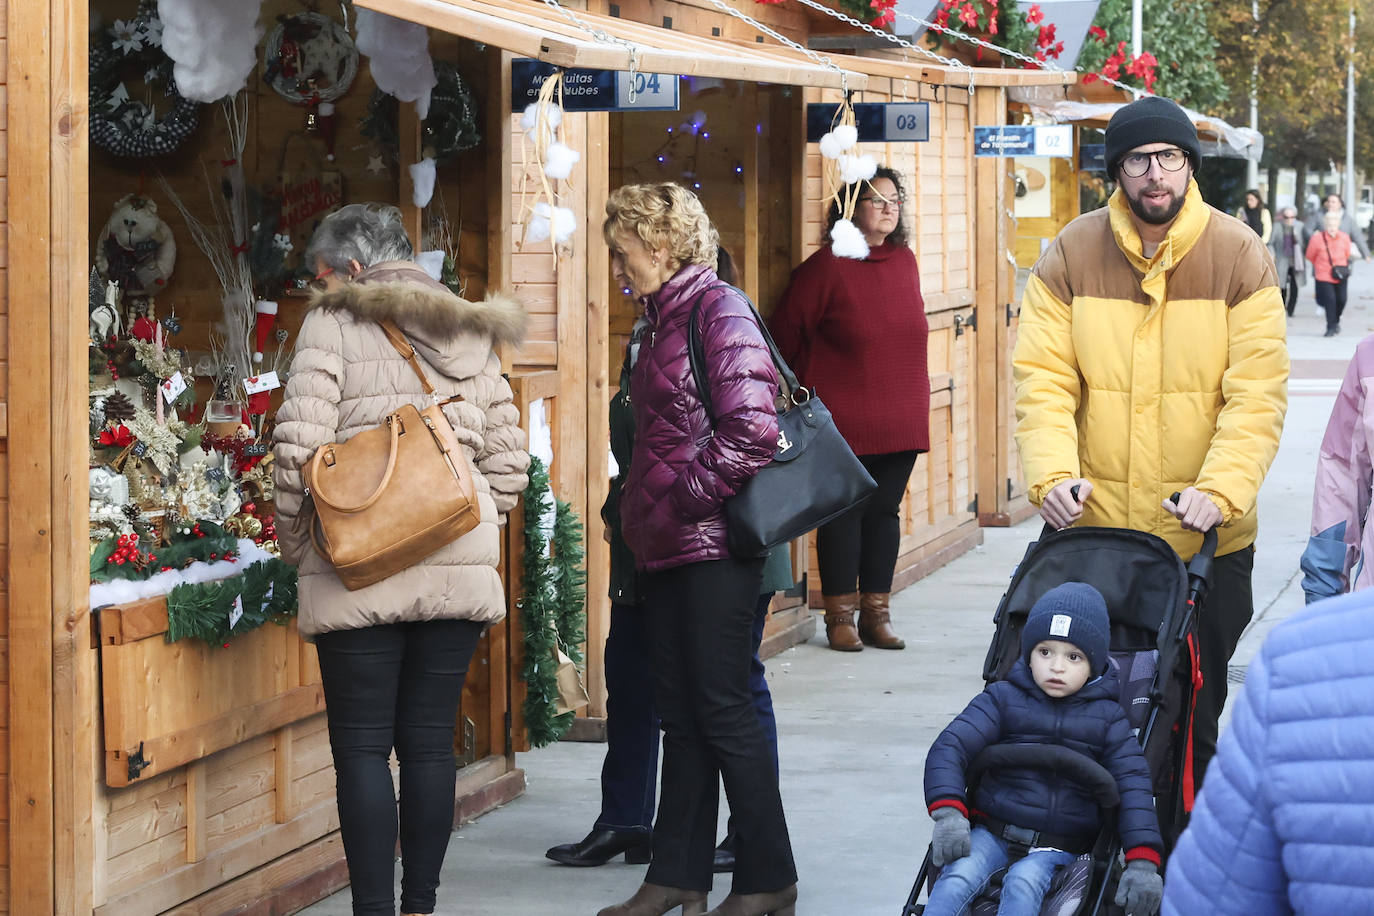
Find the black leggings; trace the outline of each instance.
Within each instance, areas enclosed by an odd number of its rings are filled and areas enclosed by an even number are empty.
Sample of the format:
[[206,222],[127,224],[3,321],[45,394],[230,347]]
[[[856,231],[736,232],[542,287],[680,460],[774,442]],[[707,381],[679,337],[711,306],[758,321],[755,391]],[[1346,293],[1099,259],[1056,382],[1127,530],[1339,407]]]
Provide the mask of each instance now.
[[856,591],[881,594],[890,592],[900,544],[899,508],[918,453],[914,451],[858,456],[878,484],[877,490],[863,505],[820,528],[817,535],[817,554],[822,593],[826,595],[845,595]]
[[398,826],[397,806],[388,759],[394,746],[400,765],[399,831],[402,857],[401,913],[433,913],[440,871],[453,826],[456,772],[454,733],[462,688],[483,624],[465,620],[433,620],[328,632],[316,638],[326,703],[342,837],[349,871],[355,916],[396,913],[393,878]]

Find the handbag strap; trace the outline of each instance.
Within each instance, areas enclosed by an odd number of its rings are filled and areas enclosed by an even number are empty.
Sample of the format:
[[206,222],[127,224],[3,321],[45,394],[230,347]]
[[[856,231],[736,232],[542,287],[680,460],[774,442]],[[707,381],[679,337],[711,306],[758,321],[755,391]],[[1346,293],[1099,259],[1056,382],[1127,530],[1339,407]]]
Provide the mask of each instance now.
[[433,397],[436,390],[423,371],[417,358],[415,350],[398,326],[391,319],[377,319],[377,323],[382,329],[393,346],[410,365],[420,381],[425,394]]
[[701,302],[707,292],[718,289],[730,289],[739,295],[747,304],[764,339],[775,367],[786,388],[783,395],[790,403],[796,392],[803,389],[794,373],[782,356],[764,321],[753,303],[743,291],[729,284],[722,283],[706,288],[694,301],[689,317],[688,353],[689,363],[701,402],[714,427],[715,417],[710,392],[708,371],[702,346],[699,313]]
[[1342,265],[1336,265],[1329,244],[1326,231],[1323,228],[1320,233],[1327,251],[1329,263],[1333,268],[1339,266],[1344,267],[1348,267],[1348,257],[1347,259],[1347,263]]
[[390,434],[390,440],[388,461],[381,480],[373,493],[362,502],[353,506],[345,506],[331,499],[320,488],[320,467],[323,463],[326,452],[332,451],[333,443],[320,447],[315,453],[310,462],[310,471],[311,493],[314,499],[340,512],[350,513],[362,511],[368,508],[379,499],[392,478],[396,465],[399,447],[399,436],[402,431],[400,417],[394,414],[385,418]]

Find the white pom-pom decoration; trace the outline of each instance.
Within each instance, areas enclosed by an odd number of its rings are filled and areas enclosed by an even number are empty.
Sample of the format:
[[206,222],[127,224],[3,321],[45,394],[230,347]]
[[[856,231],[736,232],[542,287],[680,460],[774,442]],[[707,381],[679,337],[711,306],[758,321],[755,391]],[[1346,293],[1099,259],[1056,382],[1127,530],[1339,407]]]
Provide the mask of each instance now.
[[446,252],[442,250],[428,250],[415,255],[415,262],[434,280],[441,281],[443,266],[446,256]]
[[850,184],[871,179],[876,173],[877,164],[875,159],[872,155],[854,156],[846,154],[839,158],[839,167],[841,179],[845,184]]
[[[524,130],[532,130],[537,124],[541,102],[532,102],[526,106],[522,113],[521,126]],[[561,108],[554,104],[543,103],[544,110],[548,125],[553,129],[560,125],[563,113]]]
[[555,242],[559,244],[566,244],[572,237],[576,228],[576,218],[574,212],[569,208],[559,206],[553,208],[553,233]]
[[420,162],[410,165],[409,170],[413,188],[412,199],[415,206],[422,209],[428,205],[432,197],[435,184],[436,174],[435,160],[430,157],[424,157]]
[[537,243],[549,239],[551,234],[550,215],[550,210],[548,202],[541,202],[535,204],[531,218],[527,226],[526,235],[526,241]]
[[544,166],[544,172],[547,177],[557,180],[563,180],[569,178],[575,165],[580,159],[580,153],[560,142],[555,142],[549,145],[545,153]]
[[833,132],[824,134],[819,142],[820,153],[826,158],[831,159],[837,159],[842,155],[843,150]]
[[869,255],[870,249],[862,233],[851,220],[841,219],[836,222],[830,231],[832,252],[834,256],[862,260]]
[[858,141],[857,128],[853,125],[846,124],[835,127],[831,132],[842,151],[847,150],[855,146]]
[[548,203],[541,201],[534,206],[533,213],[527,229],[527,242],[540,242],[553,237],[555,244],[564,244],[570,240],[576,229],[576,218],[574,212],[566,207],[556,206],[551,209]]

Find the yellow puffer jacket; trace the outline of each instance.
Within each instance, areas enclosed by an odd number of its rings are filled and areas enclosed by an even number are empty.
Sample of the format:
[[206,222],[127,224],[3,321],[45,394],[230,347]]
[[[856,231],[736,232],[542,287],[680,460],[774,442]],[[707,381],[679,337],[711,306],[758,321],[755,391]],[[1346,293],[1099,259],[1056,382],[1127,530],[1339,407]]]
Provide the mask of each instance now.
[[1018,425],[1015,433],[1032,502],[1037,504],[1061,480],[1082,476],[1094,484],[1081,524],[1132,528],[1160,535],[1186,559],[1198,550],[1202,536],[1185,530],[1160,504],[1172,493],[1194,485],[1218,503],[1223,515],[1219,556],[1253,544],[1257,529],[1255,510],[1258,491],[1277,450],[1286,408],[1288,367],[1285,316],[1272,259],[1257,235],[1242,222],[1206,205],[1193,181],[1182,209],[1153,258],[1145,258],[1122,191],[1116,191],[1106,208],[1081,216],[1066,227],[1033,269],[1024,294],[1019,335],[1013,359]]

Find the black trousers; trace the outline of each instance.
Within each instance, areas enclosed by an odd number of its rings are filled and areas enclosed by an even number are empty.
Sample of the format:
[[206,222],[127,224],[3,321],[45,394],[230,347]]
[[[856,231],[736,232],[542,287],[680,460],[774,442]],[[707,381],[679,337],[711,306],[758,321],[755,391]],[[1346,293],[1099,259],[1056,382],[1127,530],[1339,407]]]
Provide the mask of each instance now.
[[645,881],[666,886],[704,891],[711,888],[720,781],[724,783],[737,838],[733,891],[740,894],[773,892],[795,884],[797,876],[782,805],[772,749],[756,709],[750,685],[753,628],[764,560],[727,559],[695,563],[644,575],[642,582],[650,651],[654,669],[654,695],[663,730],[662,790],[653,835],[652,859]]
[[1193,736],[1195,785],[1201,787],[1206,768],[1215,753],[1218,736],[1218,722],[1228,695],[1228,669],[1231,657],[1240,638],[1254,614],[1252,583],[1254,547],[1250,546],[1215,559],[1212,581],[1199,621],[1199,650],[1204,684],[1197,693]]
[[340,825],[352,889],[354,915],[396,914],[393,881],[399,815],[388,760],[394,746],[400,765],[399,831],[403,868],[401,913],[434,913],[440,871],[453,827],[456,771],[454,735],[462,688],[483,624],[465,620],[433,620],[328,632],[316,638],[327,710],[328,729],[335,768]]
[[864,504],[818,529],[817,538],[818,568],[823,595],[846,595],[858,591],[881,594],[890,592],[900,544],[899,508],[918,454],[915,450],[858,457],[877,483],[878,489]]
[[1317,303],[1326,311],[1327,329],[1337,328],[1347,300],[1348,279],[1337,283],[1331,283],[1319,280],[1315,281]]
[[1296,273],[1293,268],[1289,267],[1284,278],[1283,293],[1285,309],[1288,316],[1293,316],[1299,291],[1299,284]]

